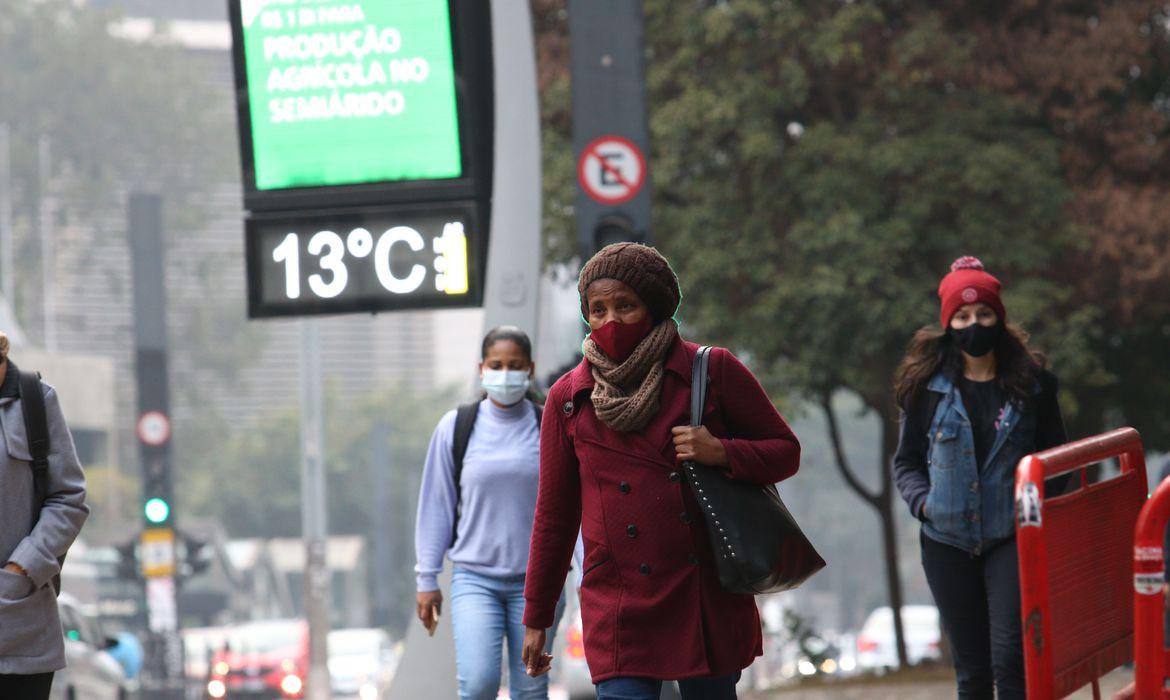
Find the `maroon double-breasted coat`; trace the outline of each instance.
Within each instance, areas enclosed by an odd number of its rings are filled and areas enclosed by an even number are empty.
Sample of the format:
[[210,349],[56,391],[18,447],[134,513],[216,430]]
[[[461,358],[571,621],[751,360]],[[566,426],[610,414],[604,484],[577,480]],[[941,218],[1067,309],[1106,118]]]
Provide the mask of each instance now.
[[[539,488],[525,588],[525,626],[550,628],[580,527],[585,545],[581,601],[586,656],[594,683],[613,677],[672,679],[727,675],[747,667],[762,651],[761,625],[753,596],[728,593],[719,584],[703,517],[676,461],[671,427],[689,424],[691,364],[698,346],[679,339],[668,352],[659,413],[642,432],[625,433],[612,430],[597,418],[589,396],[594,383],[586,361],[555,383],[548,395],[541,432]],[[711,355],[709,392],[703,423],[724,444],[729,460],[729,477],[760,484],[779,482],[798,471],[800,444],[751,372],[727,350],[715,349]]]

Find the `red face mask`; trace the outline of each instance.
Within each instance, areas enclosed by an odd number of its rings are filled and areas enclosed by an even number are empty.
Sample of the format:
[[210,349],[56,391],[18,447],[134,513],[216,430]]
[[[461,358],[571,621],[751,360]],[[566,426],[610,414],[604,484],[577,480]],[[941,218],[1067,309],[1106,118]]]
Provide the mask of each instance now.
[[614,320],[591,332],[590,336],[605,354],[612,360],[620,364],[626,361],[636,348],[639,343],[648,335],[653,328],[653,323],[647,315],[642,321],[630,324],[624,323]]

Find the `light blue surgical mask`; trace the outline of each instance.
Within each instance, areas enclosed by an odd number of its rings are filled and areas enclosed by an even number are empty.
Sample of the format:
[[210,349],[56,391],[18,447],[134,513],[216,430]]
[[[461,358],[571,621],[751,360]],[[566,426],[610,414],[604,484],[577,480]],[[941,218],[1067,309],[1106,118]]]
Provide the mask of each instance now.
[[506,406],[510,406],[519,402],[525,397],[531,385],[531,377],[527,371],[511,370],[492,370],[484,369],[482,380],[482,387],[489,397],[498,403]]

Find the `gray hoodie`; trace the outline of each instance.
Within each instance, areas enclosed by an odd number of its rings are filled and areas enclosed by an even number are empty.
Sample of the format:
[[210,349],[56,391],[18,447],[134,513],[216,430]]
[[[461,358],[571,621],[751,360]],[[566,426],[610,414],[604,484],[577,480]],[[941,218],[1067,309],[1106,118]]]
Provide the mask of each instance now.
[[52,579],[60,570],[58,559],[75,540],[89,511],[85,503],[85,478],[56,393],[51,387],[42,383],[50,441],[47,497],[35,528],[30,532],[33,513],[33,475],[14,364],[9,363],[9,370],[0,389],[0,555],[0,567],[11,561],[27,571],[27,576],[0,570],[0,674],[35,674],[59,670],[65,666],[63,637]]

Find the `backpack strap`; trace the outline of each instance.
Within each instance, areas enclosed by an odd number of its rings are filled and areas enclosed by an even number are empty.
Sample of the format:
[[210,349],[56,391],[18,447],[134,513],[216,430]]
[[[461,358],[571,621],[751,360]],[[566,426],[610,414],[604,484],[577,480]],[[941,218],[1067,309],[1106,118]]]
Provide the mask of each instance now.
[[[33,473],[33,495],[31,531],[39,521],[49,491],[48,476],[50,444],[46,410],[40,372],[27,372],[16,369],[18,376],[19,394]],[[55,592],[60,593],[60,574],[51,579]],[[64,564],[64,555],[58,558],[60,564]],[[10,364],[10,368],[16,368]]]
[[[452,528],[452,538],[451,543],[453,547],[457,537],[458,524],[462,511],[461,476],[464,464],[464,460],[478,414],[481,401],[460,405],[457,409],[452,448],[453,466],[453,477],[457,499],[455,517]],[[534,414],[539,432],[542,419],[542,406],[533,403]]]
[[39,373],[18,371],[21,403],[27,441],[32,464],[34,483],[34,495],[33,526],[35,527],[48,492],[48,468],[49,440],[46,411]]
[[451,541],[452,547],[457,539],[458,524],[462,509],[461,486],[461,475],[463,470],[464,460],[478,414],[481,401],[463,404],[457,408],[452,447],[453,467],[453,478],[456,496],[456,506],[455,517],[452,527],[452,537]]

